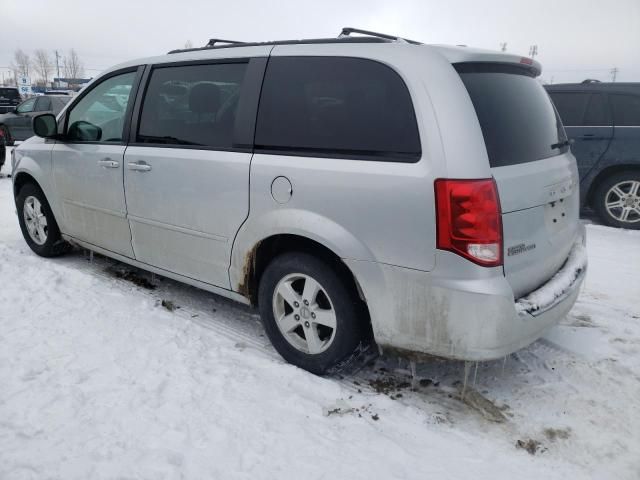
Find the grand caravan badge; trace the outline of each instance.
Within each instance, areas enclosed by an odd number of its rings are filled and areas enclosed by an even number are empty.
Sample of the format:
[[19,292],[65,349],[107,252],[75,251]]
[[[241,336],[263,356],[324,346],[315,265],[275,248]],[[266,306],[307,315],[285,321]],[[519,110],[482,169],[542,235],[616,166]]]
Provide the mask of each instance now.
[[536,248],[536,244],[535,243],[529,244],[528,245],[523,243],[517,245],[509,247],[507,250],[507,255],[509,256],[513,256],[532,250]]

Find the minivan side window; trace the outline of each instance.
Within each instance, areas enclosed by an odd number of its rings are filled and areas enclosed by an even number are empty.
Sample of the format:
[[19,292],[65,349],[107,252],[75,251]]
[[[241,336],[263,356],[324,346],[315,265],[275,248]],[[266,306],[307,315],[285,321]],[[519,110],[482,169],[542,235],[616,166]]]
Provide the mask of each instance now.
[[640,95],[609,94],[609,98],[611,99],[614,117],[614,124],[617,126],[640,126]]
[[154,69],[147,87],[141,113],[137,142],[144,143],[188,145],[225,149],[232,148],[236,112],[239,104],[240,92],[248,63],[217,63],[200,65],[164,66]]
[[122,138],[126,112],[135,78],[137,72],[129,72],[110,77],[94,87],[74,105],[68,115],[66,140],[72,142],[96,141],[110,143],[120,143]]
[[272,152],[357,159],[414,162],[420,159],[421,147],[417,123],[412,101],[405,83],[397,73],[387,66],[372,60],[342,57],[271,57],[266,70],[259,107],[255,139],[256,148],[268,153]]

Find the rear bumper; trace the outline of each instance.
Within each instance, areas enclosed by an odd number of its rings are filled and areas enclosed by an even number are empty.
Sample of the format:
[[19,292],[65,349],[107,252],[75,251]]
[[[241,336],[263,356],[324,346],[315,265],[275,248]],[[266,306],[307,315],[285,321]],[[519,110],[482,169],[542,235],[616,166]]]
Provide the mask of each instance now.
[[456,271],[456,278],[438,273],[437,269],[430,273],[368,262],[346,261],[358,280],[368,304],[376,341],[381,346],[464,360],[489,360],[503,357],[535,341],[550,327],[558,323],[574,305],[586,273],[587,263],[583,235],[573,248],[567,262],[548,282],[522,299],[515,300],[511,289],[500,269],[483,269],[482,277],[478,278],[478,269],[463,274],[469,263],[448,252],[438,252],[442,263],[448,266],[448,271]]

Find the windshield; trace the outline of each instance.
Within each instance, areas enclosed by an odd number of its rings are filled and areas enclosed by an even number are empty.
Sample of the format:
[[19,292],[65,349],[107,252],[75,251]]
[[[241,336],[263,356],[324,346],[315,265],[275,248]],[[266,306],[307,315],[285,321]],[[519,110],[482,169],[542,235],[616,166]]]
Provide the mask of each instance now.
[[527,69],[515,65],[484,63],[462,63],[455,66],[472,100],[483,134],[491,167],[497,167],[529,162],[558,155],[568,150],[568,142],[561,122],[545,90]]

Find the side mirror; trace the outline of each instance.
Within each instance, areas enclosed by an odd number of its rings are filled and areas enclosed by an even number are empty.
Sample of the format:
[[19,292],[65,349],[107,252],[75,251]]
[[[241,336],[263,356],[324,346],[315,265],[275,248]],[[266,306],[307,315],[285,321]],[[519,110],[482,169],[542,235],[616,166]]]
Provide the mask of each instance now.
[[57,136],[57,124],[56,117],[51,114],[41,114],[33,118],[33,129],[35,134],[40,137],[47,138],[51,138]]
[[86,121],[80,120],[70,125],[66,136],[67,140],[71,141],[75,140],[80,141],[97,141],[101,140],[102,134],[102,129],[98,126]]

